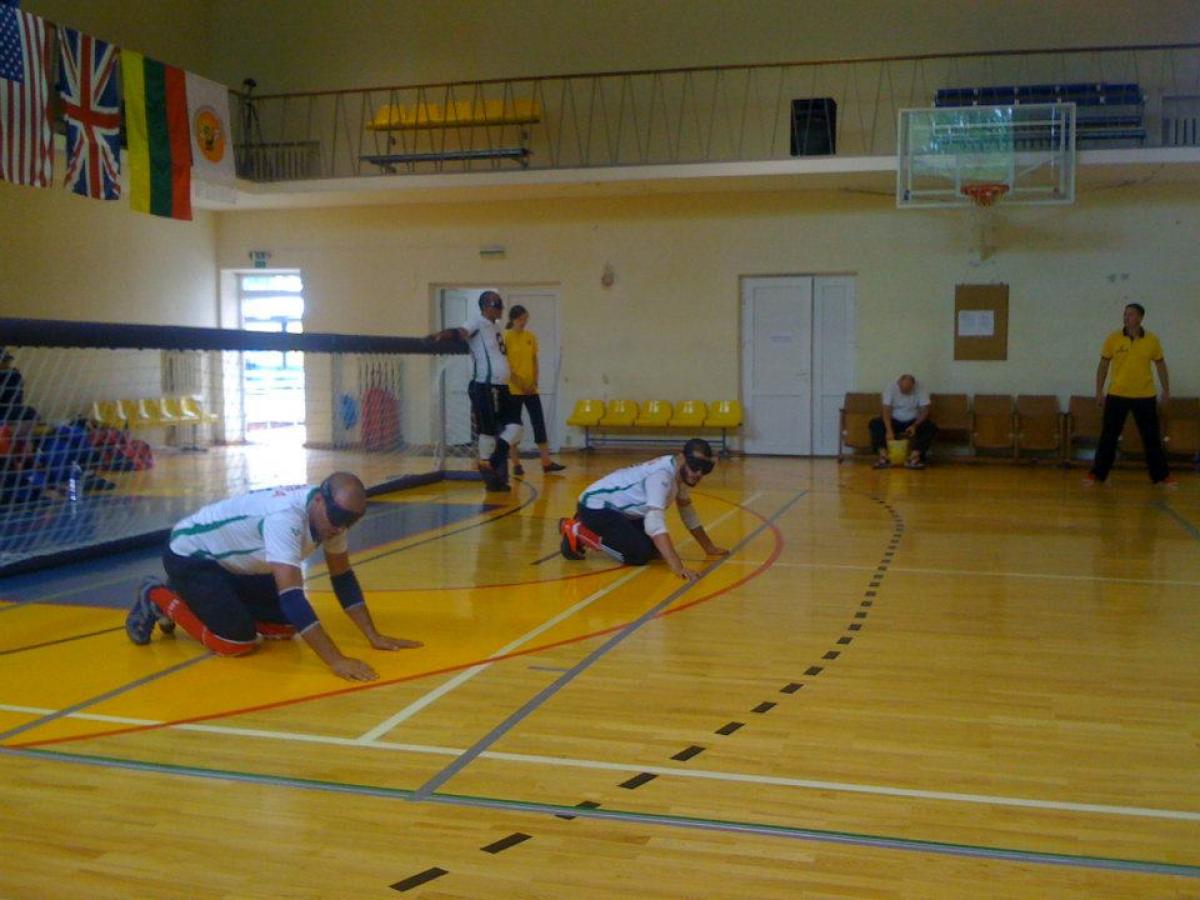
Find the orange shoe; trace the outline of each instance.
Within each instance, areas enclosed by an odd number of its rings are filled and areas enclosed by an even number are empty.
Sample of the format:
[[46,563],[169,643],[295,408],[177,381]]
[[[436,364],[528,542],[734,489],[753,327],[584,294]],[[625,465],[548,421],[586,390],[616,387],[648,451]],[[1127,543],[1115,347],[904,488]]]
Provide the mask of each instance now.
[[1178,490],[1179,486],[1179,483],[1175,477],[1171,475],[1168,475],[1156,483],[1158,487],[1168,490]]
[[568,560],[581,560],[585,558],[585,553],[580,543],[577,531],[578,523],[573,518],[560,518],[558,525],[562,537],[560,548],[561,555]]

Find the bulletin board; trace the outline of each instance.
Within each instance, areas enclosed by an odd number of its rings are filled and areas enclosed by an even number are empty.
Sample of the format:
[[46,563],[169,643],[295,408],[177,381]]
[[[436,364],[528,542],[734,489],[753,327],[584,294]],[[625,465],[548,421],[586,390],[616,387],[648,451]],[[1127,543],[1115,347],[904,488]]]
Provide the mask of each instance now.
[[1007,284],[958,284],[955,289],[954,330],[954,360],[1007,360],[1007,352],[1009,288]]

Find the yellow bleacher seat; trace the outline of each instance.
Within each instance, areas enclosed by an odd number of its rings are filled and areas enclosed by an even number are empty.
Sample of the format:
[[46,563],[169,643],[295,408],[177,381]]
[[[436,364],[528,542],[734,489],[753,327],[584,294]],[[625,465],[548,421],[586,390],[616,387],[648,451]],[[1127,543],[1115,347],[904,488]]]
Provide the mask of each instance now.
[[145,401],[132,399],[123,399],[117,402],[120,413],[127,423],[126,427],[133,429],[156,427],[157,424],[145,407]]
[[592,399],[584,399],[576,402],[574,409],[570,417],[566,420],[566,424],[571,426],[587,428],[597,425],[604,415],[605,406],[602,400]]
[[103,427],[123,429],[126,427],[126,421],[120,410],[117,401],[92,401],[90,415],[91,420],[100,423]]
[[695,400],[684,400],[676,406],[668,424],[672,427],[699,427],[703,425],[708,414],[708,407],[703,401]]
[[536,123],[541,120],[541,103],[532,99],[459,100],[447,104],[423,102],[412,104],[390,104],[380,107],[366,127],[370,130],[383,131],[412,130]]
[[638,414],[638,404],[631,400],[614,400],[607,403],[605,414],[598,423],[602,426],[632,426],[636,421]]
[[185,395],[180,398],[181,406],[182,410],[189,415],[195,415],[197,418],[197,424],[210,424],[218,421],[219,417],[216,413],[209,412],[203,409],[200,398],[195,396]]
[[672,407],[669,402],[662,400],[651,400],[643,404],[642,408],[634,423],[637,427],[650,428],[662,428],[669,425],[672,414]]
[[743,413],[740,402],[735,400],[719,400],[710,404],[708,415],[704,422],[705,427],[728,429],[741,426]]

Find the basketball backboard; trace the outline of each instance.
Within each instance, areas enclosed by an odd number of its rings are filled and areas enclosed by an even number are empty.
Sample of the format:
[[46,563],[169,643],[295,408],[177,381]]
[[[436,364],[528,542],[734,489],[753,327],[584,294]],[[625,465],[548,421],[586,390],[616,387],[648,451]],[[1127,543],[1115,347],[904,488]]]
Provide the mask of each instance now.
[[1050,204],[1073,204],[1075,197],[1075,104],[1068,103],[1001,106],[944,107],[901,110],[899,114],[897,200],[898,208],[971,207],[970,186],[984,184],[1002,186],[1003,203]]

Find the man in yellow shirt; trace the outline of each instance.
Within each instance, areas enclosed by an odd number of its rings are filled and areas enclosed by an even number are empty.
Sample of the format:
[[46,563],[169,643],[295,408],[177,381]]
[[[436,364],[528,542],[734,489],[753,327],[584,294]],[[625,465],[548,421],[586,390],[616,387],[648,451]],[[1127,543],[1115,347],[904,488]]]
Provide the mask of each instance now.
[[[1084,479],[1085,486],[1105,482],[1115,459],[1117,443],[1128,415],[1131,411],[1143,442],[1149,476],[1154,483],[1172,487],[1176,484],[1169,471],[1162,440],[1157,409],[1157,395],[1150,363],[1157,369],[1164,407],[1169,399],[1169,376],[1159,338],[1141,326],[1146,311],[1139,303],[1129,303],[1124,310],[1124,327],[1108,336],[1101,351],[1101,358],[1096,374],[1096,400],[1103,410],[1103,424],[1092,468]],[[1104,388],[1111,366],[1111,377],[1106,395]]]

